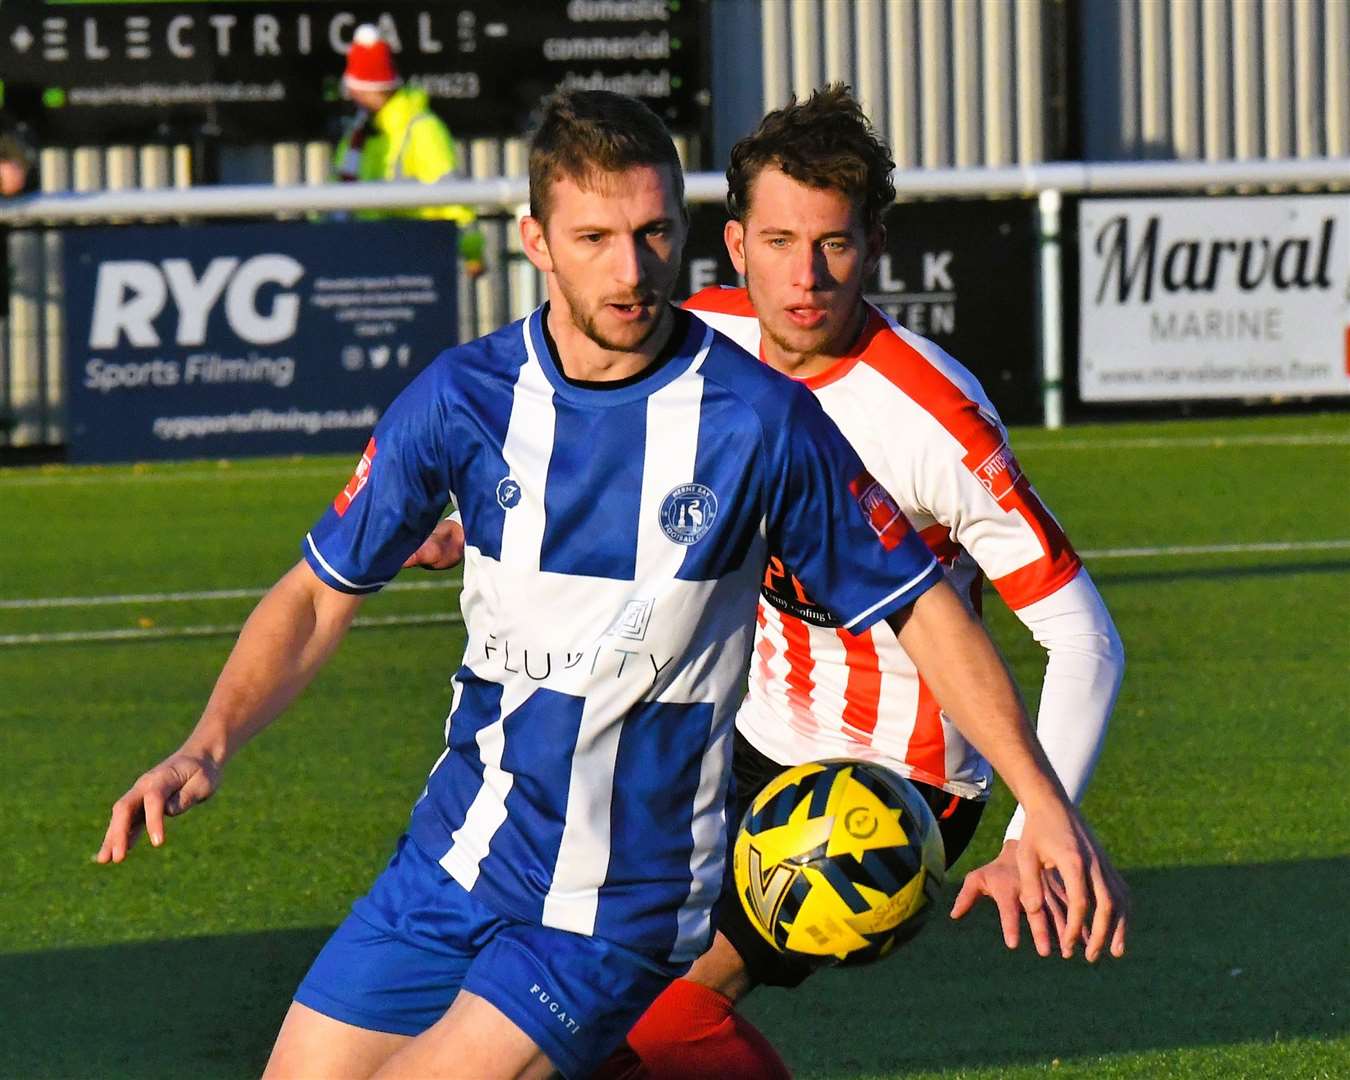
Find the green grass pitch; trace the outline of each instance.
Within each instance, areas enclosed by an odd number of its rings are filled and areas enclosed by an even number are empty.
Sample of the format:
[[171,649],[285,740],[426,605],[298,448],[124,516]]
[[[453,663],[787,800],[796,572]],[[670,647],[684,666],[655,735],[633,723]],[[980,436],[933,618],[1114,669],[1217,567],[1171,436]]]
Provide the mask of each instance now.
[[[801,1077],[1332,1077],[1350,1072],[1350,827],[1347,680],[1350,664],[1350,414],[1017,431],[1020,458],[1086,558],[1118,622],[1129,655],[1125,686],[1086,811],[1133,887],[1137,911],[1127,958],[1093,967],[1005,951],[990,910],[955,926],[940,915],[896,957],[870,969],[825,972],[795,993],[760,990],[745,1005]],[[180,636],[182,627],[236,627],[253,604],[249,596],[162,600],[157,594],[262,589],[297,559],[299,538],[350,473],[353,458],[0,471],[0,1077],[247,1077],[258,1074],[295,984],[330,930],[385,861],[439,746],[462,636],[452,623],[356,629],[303,700],[234,762],[215,801],[170,824],[164,849],[138,848],[120,868],[91,865],[112,801],[191,727],[231,643],[229,635]],[[437,616],[453,610],[453,581],[404,574],[430,587],[387,592],[365,605],[366,616]],[[989,623],[1034,705],[1040,652],[994,599]],[[1001,791],[954,879],[996,850],[1010,806]],[[16,604],[20,600],[114,596],[117,602],[75,606]],[[94,631],[133,631],[127,640],[57,640]],[[1231,550],[1158,552],[1221,545]]]

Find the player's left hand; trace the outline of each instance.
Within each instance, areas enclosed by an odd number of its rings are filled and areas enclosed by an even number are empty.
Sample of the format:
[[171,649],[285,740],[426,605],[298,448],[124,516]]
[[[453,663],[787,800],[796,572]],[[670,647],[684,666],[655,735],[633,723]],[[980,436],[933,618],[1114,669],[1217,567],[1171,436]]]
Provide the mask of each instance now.
[[439,523],[425,541],[403,564],[403,568],[416,567],[432,570],[444,570],[453,568],[463,560],[464,546],[464,532],[460,523],[451,519],[445,519]]
[[1039,955],[1050,956],[1052,927],[1065,960],[1072,957],[1080,940],[1085,944],[1085,959],[1094,963],[1108,946],[1112,956],[1123,956],[1130,913],[1130,892],[1091,831],[1076,810],[1066,804],[1057,810],[1028,811],[1026,824],[1015,854],[1020,883],[1019,900]]
[[981,897],[989,897],[997,907],[1005,944],[1010,949],[1016,949],[1020,942],[1020,930],[1023,911],[1020,902],[1020,881],[1017,862],[1018,840],[1007,840],[997,857],[967,874],[950,913],[952,919],[960,919],[970,912]]
[[113,806],[104,839],[93,860],[101,864],[122,862],[142,832],[148,833],[152,846],[159,847],[164,843],[164,818],[176,816],[209,799],[219,785],[221,765],[208,754],[179,750],[142,775],[137,781]]

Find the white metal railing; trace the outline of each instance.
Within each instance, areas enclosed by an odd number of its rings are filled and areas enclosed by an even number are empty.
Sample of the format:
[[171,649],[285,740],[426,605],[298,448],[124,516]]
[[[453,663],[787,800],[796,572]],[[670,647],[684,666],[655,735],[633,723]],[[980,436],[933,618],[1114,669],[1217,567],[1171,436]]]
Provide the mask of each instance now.
[[[173,217],[247,216],[368,209],[398,209],[457,204],[517,209],[528,201],[528,182],[524,176],[484,179],[454,179],[426,185],[411,181],[308,185],[224,185],[174,189],[73,192],[29,195],[0,203],[0,224],[16,225]],[[1051,190],[1067,195],[1220,189],[1350,185],[1350,157],[1216,162],[1195,161],[1092,163],[1056,162],[1014,166],[898,171],[893,178],[899,197],[1035,196]],[[725,195],[725,178],[721,173],[697,172],[685,176],[687,199],[696,203],[721,202]]]
[[[893,177],[899,198],[1020,196],[1038,198],[1041,251],[1040,355],[1046,427],[1060,427],[1063,417],[1062,265],[1060,255],[1060,208],[1064,195],[1287,189],[1350,189],[1350,158],[1205,162],[1044,163],[1002,167],[902,171]],[[482,179],[454,179],[431,184],[411,182],[305,185],[227,185],[177,189],[70,192],[30,195],[0,203],[0,226],[87,224],[101,222],[229,216],[235,217],[354,210],[404,209],[457,204],[521,213],[528,202],[528,181],[523,176]],[[694,203],[717,203],[725,199],[726,179],[721,173],[699,172],[685,175],[687,199]],[[512,288],[506,275],[501,276],[505,288]]]

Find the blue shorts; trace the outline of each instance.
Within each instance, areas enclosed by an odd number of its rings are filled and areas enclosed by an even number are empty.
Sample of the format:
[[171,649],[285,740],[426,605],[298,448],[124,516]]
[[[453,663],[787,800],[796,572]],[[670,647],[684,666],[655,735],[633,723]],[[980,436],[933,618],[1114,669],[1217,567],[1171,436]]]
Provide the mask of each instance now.
[[672,979],[683,973],[687,966],[664,963],[611,942],[498,916],[466,891],[439,865],[404,835],[388,866],[322,949],[295,995],[295,1000],[334,1019],[363,1028],[408,1035],[420,1034],[443,1016],[461,987],[491,1002],[536,1043],[565,1077],[583,1076],[593,1071],[623,1040],[631,1026]]

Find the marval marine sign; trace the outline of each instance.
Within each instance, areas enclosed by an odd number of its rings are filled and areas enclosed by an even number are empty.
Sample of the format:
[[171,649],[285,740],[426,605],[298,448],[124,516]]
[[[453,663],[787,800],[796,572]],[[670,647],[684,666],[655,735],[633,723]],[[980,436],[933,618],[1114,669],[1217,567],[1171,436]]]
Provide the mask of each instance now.
[[1350,196],[1282,196],[1278,197],[1084,201],[1080,216],[1080,395],[1086,402],[1350,395]]

